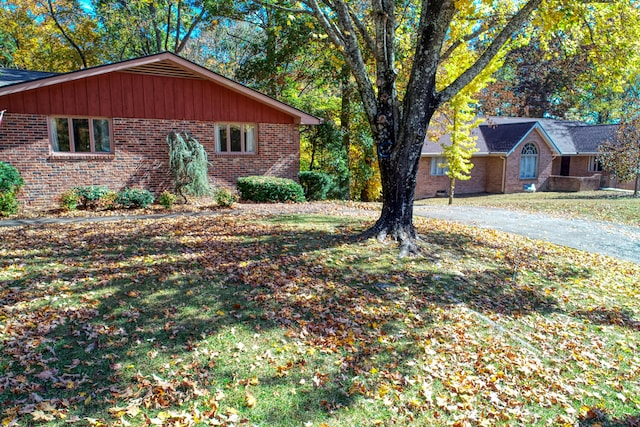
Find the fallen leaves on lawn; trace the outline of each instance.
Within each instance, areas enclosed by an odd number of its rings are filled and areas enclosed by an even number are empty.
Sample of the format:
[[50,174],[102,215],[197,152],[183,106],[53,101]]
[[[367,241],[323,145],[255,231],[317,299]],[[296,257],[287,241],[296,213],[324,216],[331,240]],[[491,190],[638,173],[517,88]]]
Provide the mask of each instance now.
[[[268,398],[300,395],[302,415],[307,404],[327,417],[313,425],[332,425],[331,416],[352,407],[371,405],[380,416],[366,421],[371,425],[573,425],[580,421],[599,423],[616,407],[631,421],[640,411],[640,344],[637,266],[490,231],[436,221],[416,221],[427,243],[428,257],[398,261],[390,247],[374,242],[352,242],[352,221],[337,217],[333,226],[347,230],[345,235],[309,227],[304,221],[275,221],[269,216],[220,215],[205,217],[128,221],[117,224],[74,224],[0,230],[0,236],[7,245],[0,250],[0,403],[5,409],[2,425],[84,422],[93,425],[247,426],[264,413]],[[253,329],[254,338],[236,339],[236,327]],[[270,348],[264,327],[281,338]]]

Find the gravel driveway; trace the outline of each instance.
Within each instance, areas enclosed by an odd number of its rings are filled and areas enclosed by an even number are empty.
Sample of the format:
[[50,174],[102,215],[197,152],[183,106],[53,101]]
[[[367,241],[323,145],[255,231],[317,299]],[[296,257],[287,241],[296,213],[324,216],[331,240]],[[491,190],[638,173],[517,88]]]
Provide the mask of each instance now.
[[587,251],[606,255],[640,264],[640,227],[628,226],[604,222],[565,218],[552,217],[541,214],[532,214],[496,208],[454,206],[414,206],[414,214],[419,216],[446,220],[523,235],[535,239],[548,241],[557,244]]

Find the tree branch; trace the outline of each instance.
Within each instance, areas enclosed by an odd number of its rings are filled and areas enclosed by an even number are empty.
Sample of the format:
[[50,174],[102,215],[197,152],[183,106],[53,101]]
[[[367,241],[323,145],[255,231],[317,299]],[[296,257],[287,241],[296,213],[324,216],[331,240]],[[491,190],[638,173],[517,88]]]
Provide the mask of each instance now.
[[474,63],[466,70],[453,82],[438,94],[441,103],[447,102],[475,78],[479,75],[482,70],[495,58],[505,44],[522,25],[533,11],[541,4],[542,0],[529,0],[505,26],[493,41]]
[[372,84],[368,74],[366,65],[363,59],[350,11],[344,0],[336,0],[331,3],[330,10],[337,16],[337,23],[332,20],[319,5],[317,0],[303,0],[303,2],[312,12],[330,39],[342,52],[345,60],[352,70],[361,95],[362,102],[369,121],[372,127],[375,126],[377,112],[376,95]]
[[179,45],[175,51],[176,54],[181,52],[186,46],[186,45],[190,39],[192,34],[195,29],[203,20],[206,13],[206,9],[207,8],[203,7],[199,14],[192,22],[185,35],[182,39]]
[[440,56],[440,60],[443,61],[449,58],[458,47],[464,43],[470,41],[479,36],[487,31],[487,28],[492,25],[487,25],[485,26],[480,26],[477,30],[466,36],[461,39],[457,40],[450,45]]
[[351,13],[351,17],[353,21],[361,36],[365,42],[368,48],[371,52],[375,52],[375,43],[368,32],[367,32],[366,28],[360,19],[353,13]]
[[73,40],[67,33],[62,26],[58,20],[53,9],[52,1],[48,0],[49,11],[52,18],[56,26],[60,31],[63,36],[72,46],[76,50],[79,55],[83,65],[83,68],[88,68],[87,60],[82,50]]

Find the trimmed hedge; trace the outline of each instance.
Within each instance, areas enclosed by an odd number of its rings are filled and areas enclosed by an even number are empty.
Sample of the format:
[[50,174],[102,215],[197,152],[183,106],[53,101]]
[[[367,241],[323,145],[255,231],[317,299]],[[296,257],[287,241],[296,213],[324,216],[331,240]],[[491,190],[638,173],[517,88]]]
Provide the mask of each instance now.
[[305,192],[305,196],[307,200],[326,200],[329,193],[333,188],[335,184],[333,178],[327,173],[316,171],[301,171],[298,176],[301,184]]
[[261,202],[285,202],[289,201],[296,202],[303,202],[306,200],[302,186],[293,180],[290,179],[264,176],[250,176],[237,179],[237,188],[241,199],[250,201]]

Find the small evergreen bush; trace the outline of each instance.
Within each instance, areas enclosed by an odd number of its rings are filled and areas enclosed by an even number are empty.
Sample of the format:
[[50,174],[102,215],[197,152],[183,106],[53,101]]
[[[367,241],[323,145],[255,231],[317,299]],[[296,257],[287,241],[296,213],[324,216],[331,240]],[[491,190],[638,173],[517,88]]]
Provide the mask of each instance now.
[[303,171],[299,173],[300,183],[304,189],[306,200],[326,200],[329,193],[333,188],[335,184],[333,178],[327,173],[315,171]]
[[63,210],[70,211],[77,210],[78,206],[80,202],[80,197],[77,192],[73,189],[65,191],[61,194],[59,198],[60,202],[60,205]]
[[176,195],[170,192],[165,190],[160,195],[158,199],[158,203],[167,209],[171,209],[173,205],[176,201],[177,197]]
[[19,172],[15,167],[5,162],[0,162],[0,216],[8,216],[17,212],[19,204],[17,198],[17,193],[24,184],[24,182]]
[[10,192],[15,194],[25,184],[19,172],[16,168],[9,164],[5,162],[0,162],[0,193],[5,193]]
[[136,208],[144,208],[153,203],[154,199],[153,194],[149,191],[145,189],[129,188],[125,188],[118,192],[115,200],[115,204],[129,209]]
[[7,191],[5,192],[0,192],[0,216],[8,216],[17,213],[19,205],[17,199],[15,192],[11,191]]
[[235,195],[232,192],[225,188],[220,188],[214,191],[214,199],[217,204],[222,207],[231,207],[235,203],[236,199]]
[[104,198],[110,192],[107,188],[103,186],[84,186],[80,187],[76,187],[72,190],[77,193],[80,203],[80,207],[83,209],[96,209],[99,207],[99,203],[100,199]]
[[291,179],[261,176],[238,177],[237,186],[241,199],[258,202],[284,202],[288,201],[297,202],[305,202],[304,190],[301,185]]

